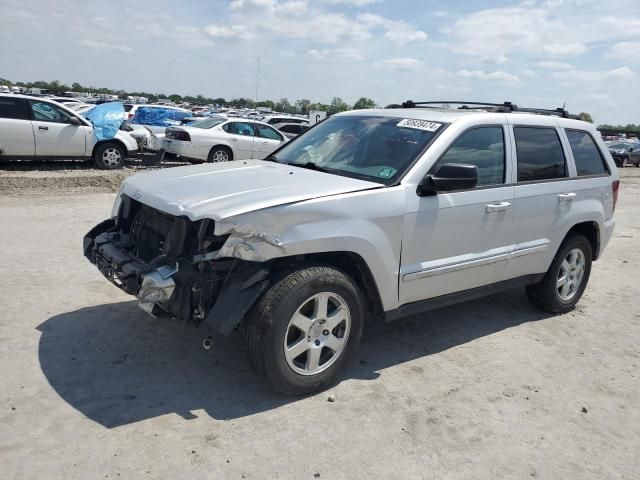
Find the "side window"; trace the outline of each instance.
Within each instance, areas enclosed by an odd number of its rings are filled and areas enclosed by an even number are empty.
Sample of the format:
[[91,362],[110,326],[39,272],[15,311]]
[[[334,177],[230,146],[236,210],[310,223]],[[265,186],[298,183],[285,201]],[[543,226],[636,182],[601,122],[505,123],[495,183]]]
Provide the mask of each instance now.
[[567,176],[566,160],[558,134],[554,128],[524,127],[514,127],[518,169],[518,182],[561,178]]
[[478,166],[479,180],[478,186],[503,184],[505,180],[505,152],[503,128],[497,126],[475,128],[465,132],[453,143],[437,163],[437,166],[452,163],[472,164]]
[[231,122],[224,125],[223,128],[227,133],[246,136],[254,136],[254,130],[251,124],[244,122]]
[[67,123],[70,115],[61,109],[49,103],[36,101],[30,101],[31,108],[32,112],[33,120],[39,121],[59,123]]
[[0,97],[0,118],[11,119],[29,120],[29,115],[28,108],[26,100],[18,98],[14,98]]
[[265,138],[280,141],[283,139],[281,134],[271,127],[264,125],[256,124],[257,135],[262,138]]
[[592,137],[588,132],[576,130],[565,130],[572,150],[576,166],[578,176],[597,175],[608,173],[604,160]]

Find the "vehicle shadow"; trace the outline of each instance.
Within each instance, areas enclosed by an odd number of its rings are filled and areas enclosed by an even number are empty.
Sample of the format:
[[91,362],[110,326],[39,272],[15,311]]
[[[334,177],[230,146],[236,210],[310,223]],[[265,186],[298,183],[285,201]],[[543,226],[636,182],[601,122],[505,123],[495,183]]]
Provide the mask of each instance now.
[[[92,170],[96,168],[93,162],[89,160],[50,160],[34,159],[32,160],[0,160],[0,169],[7,171],[27,172],[34,171],[58,171],[81,170]],[[192,163],[178,159],[161,159],[159,154],[150,152],[146,152],[126,159],[125,167],[134,167],[138,169],[152,168],[156,168],[160,167],[165,168],[176,166],[190,165]]]
[[[65,401],[91,419],[108,428],[124,425],[173,412],[188,420],[198,417],[191,411],[202,410],[215,419],[238,418],[269,410],[300,399],[280,395],[270,390],[250,369],[243,355],[240,334],[226,339],[214,338],[214,350],[204,351],[202,341],[208,331],[203,328],[195,328],[170,320],[155,320],[140,311],[133,301],[84,308],[52,317],[37,327],[40,332],[39,357],[42,370],[50,384]],[[517,325],[550,317],[529,305],[523,291],[506,292],[482,299],[438,310],[391,324],[368,324],[356,360],[342,377],[369,380],[377,378],[380,370],[421,357],[434,354]]]

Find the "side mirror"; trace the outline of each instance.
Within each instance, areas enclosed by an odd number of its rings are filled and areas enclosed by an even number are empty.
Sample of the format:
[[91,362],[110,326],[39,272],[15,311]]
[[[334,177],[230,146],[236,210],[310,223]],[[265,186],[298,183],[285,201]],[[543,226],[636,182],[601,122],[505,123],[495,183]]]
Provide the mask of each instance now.
[[439,192],[445,192],[475,188],[478,183],[478,168],[474,165],[452,163],[441,165],[434,174],[427,174],[418,185],[417,194],[421,196],[435,195]]
[[70,116],[67,121],[67,123],[74,125],[79,126],[83,125],[79,118],[78,118],[74,116]]

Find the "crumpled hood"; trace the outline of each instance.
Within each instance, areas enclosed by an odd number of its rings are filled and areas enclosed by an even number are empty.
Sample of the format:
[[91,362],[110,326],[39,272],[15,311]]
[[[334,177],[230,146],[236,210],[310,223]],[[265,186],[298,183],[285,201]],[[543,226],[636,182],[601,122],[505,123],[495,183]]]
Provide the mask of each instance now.
[[218,220],[269,207],[327,196],[381,187],[381,184],[276,163],[257,160],[245,160],[164,169],[132,176],[124,180],[122,192],[134,199],[154,208],[172,215],[183,215],[192,220],[207,218]]

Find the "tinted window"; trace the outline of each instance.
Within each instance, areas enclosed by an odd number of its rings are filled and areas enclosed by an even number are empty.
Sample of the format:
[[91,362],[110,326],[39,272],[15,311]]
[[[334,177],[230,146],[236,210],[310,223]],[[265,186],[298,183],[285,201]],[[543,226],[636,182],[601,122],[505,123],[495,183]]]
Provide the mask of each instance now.
[[231,122],[223,126],[224,130],[231,134],[243,135],[246,136],[253,136],[254,132],[252,124],[244,122]]
[[556,130],[552,128],[520,127],[514,127],[518,168],[518,181],[528,181],[549,179],[565,177],[567,174],[564,153]]
[[280,141],[282,140],[282,136],[274,129],[265,125],[255,124],[256,130],[259,137]]
[[353,115],[339,115],[325,120],[300,136],[296,137],[278,151],[276,161],[296,165],[313,164],[331,173],[363,179],[387,185],[397,181],[429,144],[444,125],[436,122],[375,116]]
[[285,125],[278,129],[282,132],[296,134],[301,133],[302,129],[303,128],[299,125]]
[[437,166],[450,163],[458,163],[475,165],[478,167],[479,179],[478,185],[491,185],[504,183],[505,173],[505,159],[504,136],[502,127],[482,127],[470,130],[462,134],[450,147],[438,162]]
[[30,102],[34,121],[39,121],[61,123],[67,123],[70,116],[68,113],[50,103],[35,101]]
[[0,97],[0,118],[19,119],[25,120],[29,119],[29,116],[27,107],[27,103],[24,99],[16,98],[12,98]]
[[578,176],[603,174],[607,172],[602,156],[593,139],[587,132],[574,130],[565,130],[573,153]]

